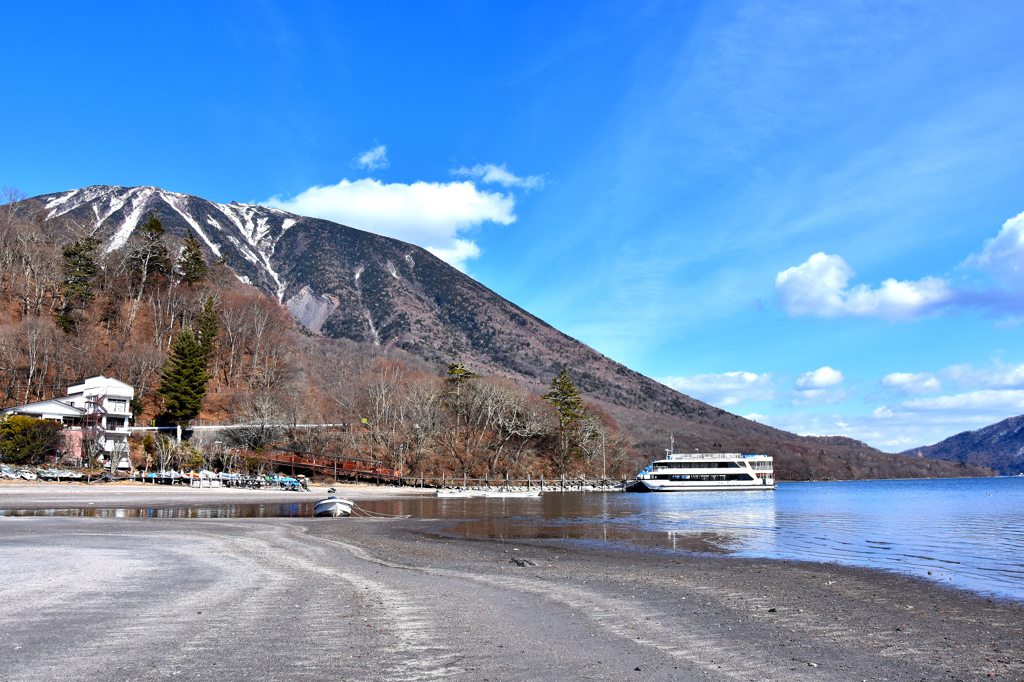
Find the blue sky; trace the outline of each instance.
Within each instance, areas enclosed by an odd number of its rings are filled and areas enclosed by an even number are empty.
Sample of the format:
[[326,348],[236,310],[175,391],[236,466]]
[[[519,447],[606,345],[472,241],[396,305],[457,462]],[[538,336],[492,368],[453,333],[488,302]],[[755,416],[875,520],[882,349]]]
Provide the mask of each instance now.
[[7,8],[0,59],[7,67],[0,109],[0,183],[33,195],[95,184],[153,185],[214,200],[269,203],[403,238],[432,249],[502,295],[609,356],[727,410],[800,433],[848,435],[894,452],[1024,412],[1024,118],[1024,4],[1007,2],[720,2],[446,3],[445,9],[409,4],[181,2],[166,8],[125,4],[23,3]]

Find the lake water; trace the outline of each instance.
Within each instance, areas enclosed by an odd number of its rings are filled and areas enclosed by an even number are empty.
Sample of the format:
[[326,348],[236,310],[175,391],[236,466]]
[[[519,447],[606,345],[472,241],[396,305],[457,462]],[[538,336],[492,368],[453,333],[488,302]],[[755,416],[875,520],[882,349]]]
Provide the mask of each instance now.
[[[456,536],[516,539],[562,539],[584,542],[607,542],[662,551],[820,561],[897,570],[954,586],[1014,599],[1024,599],[1024,477],[1017,478],[947,479],[780,484],[775,492],[644,494],[618,493],[555,493],[532,499],[476,499],[399,498],[359,503],[374,512],[449,520],[442,532]],[[141,516],[183,518],[312,516],[312,504],[298,501],[290,504],[236,505],[131,509],[4,510],[3,515]],[[344,519],[323,520],[329,523],[345,523]]]
[[553,495],[542,497],[540,519],[530,515],[469,520],[453,524],[451,531],[460,535],[514,538],[576,538],[641,544],[668,551],[699,551],[737,556],[822,561],[900,571],[963,588],[1015,599],[1024,599],[1024,477],[1011,478],[951,479],[817,483],[780,483],[776,492],[649,494]]

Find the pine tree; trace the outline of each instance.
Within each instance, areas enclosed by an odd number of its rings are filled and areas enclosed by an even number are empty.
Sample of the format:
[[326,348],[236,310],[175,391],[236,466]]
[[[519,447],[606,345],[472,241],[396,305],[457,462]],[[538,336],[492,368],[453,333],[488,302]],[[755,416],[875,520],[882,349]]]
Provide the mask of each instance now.
[[76,313],[94,298],[94,278],[98,272],[98,267],[95,262],[95,252],[100,241],[87,236],[62,249],[64,278],[61,287],[61,294],[63,298],[63,304],[60,310],[55,316],[55,324],[66,333],[70,334],[76,331],[80,318]]
[[563,369],[552,381],[549,392],[540,396],[556,409],[559,421],[558,440],[559,470],[564,473],[566,465],[569,459],[577,449],[577,444],[574,437],[575,431],[574,427],[585,418],[583,407],[582,397],[567,371]]
[[206,360],[206,367],[209,368],[212,361],[216,354],[216,340],[218,333],[218,320],[214,305],[214,300],[212,296],[209,296],[198,319],[198,330],[199,342],[203,350],[204,356]]
[[133,236],[131,252],[128,259],[132,270],[140,274],[143,282],[147,282],[154,274],[167,272],[169,259],[167,250],[164,240],[165,229],[161,221],[154,213],[150,213],[146,221],[138,228]]
[[209,379],[206,369],[206,358],[202,345],[196,339],[190,328],[184,328],[179,333],[171,347],[169,357],[161,376],[161,384],[157,391],[164,399],[164,410],[158,418],[161,422],[180,425],[186,424],[200,414],[206,391],[206,385]]
[[207,266],[201,250],[201,244],[191,232],[184,239],[184,250],[176,265],[182,279],[192,285],[196,284],[204,279],[207,273]]
[[584,418],[582,399],[579,391],[565,368],[552,381],[549,392],[540,396],[554,406],[558,412],[560,427],[565,427]]

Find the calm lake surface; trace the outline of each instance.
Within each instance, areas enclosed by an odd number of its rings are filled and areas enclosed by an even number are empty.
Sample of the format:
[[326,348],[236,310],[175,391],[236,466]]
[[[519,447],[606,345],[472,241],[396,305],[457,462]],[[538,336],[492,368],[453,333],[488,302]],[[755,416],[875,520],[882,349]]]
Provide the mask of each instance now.
[[[949,585],[1014,599],[1024,599],[1024,477],[1006,478],[808,483],[780,483],[776,492],[705,493],[555,493],[532,499],[466,499],[408,498],[361,502],[361,506],[374,512],[450,520],[442,532],[456,536],[514,539],[561,539],[582,542],[607,542],[662,551],[832,562],[901,571]],[[144,509],[100,509],[2,510],[1,515],[59,515],[185,518],[312,516],[312,503],[306,497],[292,504],[235,505]],[[328,523],[346,523],[345,519],[324,519]]]

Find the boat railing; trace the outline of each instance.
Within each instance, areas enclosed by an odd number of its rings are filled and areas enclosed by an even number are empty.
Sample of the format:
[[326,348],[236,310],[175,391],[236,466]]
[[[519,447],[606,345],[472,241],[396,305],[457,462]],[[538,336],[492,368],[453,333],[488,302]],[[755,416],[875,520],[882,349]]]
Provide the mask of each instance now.
[[751,459],[759,455],[732,453],[672,453],[667,459],[657,460],[658,461],[698,460],[705,460],[713,458],[718,459],[738,460]]

